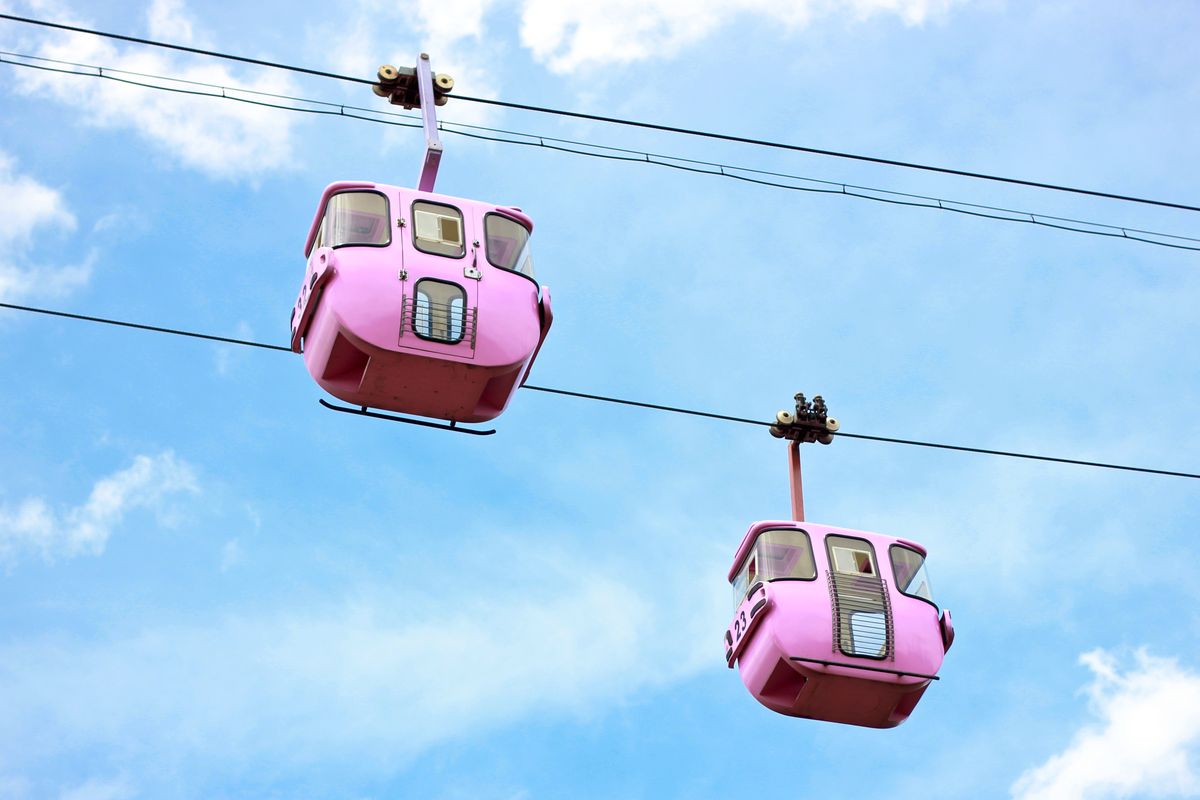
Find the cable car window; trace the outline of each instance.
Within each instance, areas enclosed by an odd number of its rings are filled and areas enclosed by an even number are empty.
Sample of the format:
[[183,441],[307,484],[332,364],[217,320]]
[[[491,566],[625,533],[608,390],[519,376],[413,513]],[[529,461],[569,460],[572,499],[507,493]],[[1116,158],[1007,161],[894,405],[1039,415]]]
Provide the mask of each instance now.
[[745,598],[749,590],[758,580],[757,547],[757,542],[747,556],[745,562],[732,582],[733,598],[733,606],[735,611]]
[[529,231],[525,226],[512,219],[496,213],[488,213],[485,218],[485,235],[488,261],[494,265],[501,268],[521,272],[532,278],[533,274],[532,263],[529,251]]
[[355,191],[335,194],[329,199],[318,240],[322,245],[336,248],[344,246],[385,246],[390,244],[389,207],[387,197],[376,192]]
[[843,536],[829,535],[825,539],[830,562],[829,585],[835,617],[835,645],[844,655],[883,659],[892,657],[893,644],[887,588],[879,573],[872,546],[867,540]]
[[[882,659],[887,655],[889,643],[886,629],[887,625],[886,616],[882,611],[856,611],[849,614],[849,647],[843,650],[847,655],[851,655]],[[843,645],[848,644],[843,640]]]
[[894,572],[897,590],[904,594],[920,598],[936,605],[934,600],[930,583],[925,564],[925,557],[912,549],[898,545],[893,545],[890,549],[890,556]]
[[866,541],[836,536],[829,536],[826,541],[829,548],[831,564],[834,570],[843,574],[873,576],[878,575],[871,546]]
[[761,573],[766,580],[787,579],[811,580],[817,576],[810,539],[805,531],[794,529],[765,530],[758,538],[757,549]]
[[464,331],[465,292],[462,288],[452,283],[431,279],[418,280],[415,286],[415,310],[413,322],[414,332],[421,338],[452,344],[462,340]]
[[463,216],[461,212],[454,207],[426,202],[418,201],[413,203],[413,228],[414,246],[423,252],[452,257],[462,257],[465,253]]

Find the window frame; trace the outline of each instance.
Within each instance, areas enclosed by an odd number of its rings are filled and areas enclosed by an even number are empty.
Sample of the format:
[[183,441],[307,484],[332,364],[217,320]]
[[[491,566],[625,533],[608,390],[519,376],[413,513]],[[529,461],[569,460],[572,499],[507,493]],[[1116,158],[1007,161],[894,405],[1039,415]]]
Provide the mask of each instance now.
[[[497,216],[521,226],[525,228],[525,224],[514,218],[497,211],[490,211],[485,213],[483,221],[484,225],[483,238],[485,254],[485,260],[492,266],[503,271],[518,275],[530,281],[540,290],[541,285],[535,277],[527,274],[517,269],[506,268],[497,264],[491,260],[489,251],[487,245],[487,219],[491,216]],[[526,230],[529,234],[530,240],[532,239],[532,233],[527,227]]]
[[900,588],[895,569],[895,563],[891,554],[893,550],[899,548],[921,556],[922,560],[922,567],[923,569],[928,557],[913,548],[897,543],[893,543],[888,547],[889,563],[892,570],[892,574],[895,588],[898,593],[921,601],[927,603],[940,612],[940,608],[935,601],[904,590]]
[[[327,246],[334,250],[346,247],[368,247],[379,248],[390,247],[392,243],[390,198],[382,190],[361,188],[363,189],[348,188],[331,194],[322,210],[321,219],[317,236],[314,240],[314,251],[320,247]],[[336,245],[328,245],[324,243],[326,223],[329,205],[336,197],[346,194],[357,194],[375,194],[382,198],[385,204],[384,227],[387,233],[387,242],[381,244],[373,243],[353,243],[349,242]]]
[[[866,538],[838,533],[830,532],[825,535],[825,546],[831,583],[837,593],[835,575],[863,578],[880,583],[882,606],[878,611],[868,610],[851,611],[846,617],[845,623],[850,635],[850,643],[855,652],[847,652],[838,632],[834,643],[841,654],[851,658],[861,658],[879,661],[887,661],[895,658],[895,639],[884,633],[884,653],[880,655],[857,652],[853,619],[858,614],[879,614],[887,621],[889,614],[891,588],[884,578],[878,555],[873,543]],[[865,546],[875,569],[874,575],[858,572],[843,572],[837,569],[833,553],[833,545],[830,541],[831,537],[861,543]],[[835,614],[834,621],[836,632],[841,630],[842,622]]]
[[[466,215],[462,209],[448,203],[419,198],[414,198],[410,205],[411,235],[410,240],[414,249],[423,254],[433,255],[458,260],[466,258],[468,247],[468,238],[466,230]],[[416,211],[415,207],[418,203],[450,209],[458,214],[462,236],[462,252],[458,255],[450,255],[425,249],[418,243],[416,219]]]
[[790,577],[766,578],[762,577],[762,564],[760,560],[757,564],[757,570],[758,580],[753,582],[747,580],[746,593],[736,603],[743,602],[751,589],[757,582],[765,582],[769,583],[779,581],[813,582],[818,579],[820,571],[816,562],[812,542],[812,535],[806,530],[801,528],[787,527],[774,527],[761,530],[756,534],[753,543],[748,549],[746,555],[738,564],[731,585],[735,583],[751,559],[758,559],[757,546],[762,535],[773,531],[796,532],[803,534],[807,542],[813,566],[813,576],[808,578]]
[[[414,282],[412,331],[419,339],[435,343],[453,346],[464,342],[466,333],[469,296],[465,287],[452,281],[437,278],[423,277]],[[452,286],[462,293],[463,305],[458,337],[452,340],[444,339],[426,335],[420,332],[417,327],[418,309],[419,311],[418,298],[419,286],[426,282],[438,283]]]
[[[808,578],[792,577],[783,577],[764,579],[769,582],[782,581],[797,581],[808,582],[817,580],[819,573],[812,544],[812,538],[808,531],[800,528],[777,527],[761,530],[756,537],[754,547],[755,553],[761,536],[767,533],[776,531],[802,533],[808,545],[808,550],[813,569],[813,576]],[[763,571],[760,558],[760,573]]]
[[[828,533],[825,537],[825,543],[829,569],[833,572],[843,575],[857,575],[882,579],[878,556],[872,543],[865,538],[836,533]],[[837,568],[832,549],[833,545],[829,541],[831,537],[845,539],[864,543],[871,557],[875,570],[874,574],[870,574],[858,572],[842,572]]]

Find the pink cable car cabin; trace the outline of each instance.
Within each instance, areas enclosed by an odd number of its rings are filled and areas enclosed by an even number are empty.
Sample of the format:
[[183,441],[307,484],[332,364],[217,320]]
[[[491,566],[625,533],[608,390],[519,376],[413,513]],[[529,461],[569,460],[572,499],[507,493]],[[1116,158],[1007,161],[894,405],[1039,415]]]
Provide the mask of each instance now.
[[916,542],[877,534],[803,522],[798,450],[799,442],[827,438],[824,410],[804,421],[803,396],[798,396],[798,423],[778,426],[791,439],[794,520],[753,522],[742,541],[727,576],[733,588],[734,616],[725,634],[726,664],[736,665],[745,686],[762,705],[781,714],[877,728],[895,727],[908,718],[938,671],[955,635],[949,611],[940,612],[933,598],[925,565],[926,549]]
[[[535,280],[529,247],[534,222],[519,209],[433,193],[440,150],[433,110],[435,103],[427,56],[423,55],[416,71],[410,70],[409,100],[420,103],[426,120],[427,156],[417,189],[367,182],[337,182],[325,188],[305,244],[307,270],[291,319],[291,349],[302,353],[309,373],[326,392],[362,410],[322,403],[333,409],[473,433],[492,433],[454,426],[491,420],[502,413],[527,374],[552,322],[550,292]],[[367,412],[368,407],[451,421],[448,426]],[[422,97],[414,98],[418,80]]]

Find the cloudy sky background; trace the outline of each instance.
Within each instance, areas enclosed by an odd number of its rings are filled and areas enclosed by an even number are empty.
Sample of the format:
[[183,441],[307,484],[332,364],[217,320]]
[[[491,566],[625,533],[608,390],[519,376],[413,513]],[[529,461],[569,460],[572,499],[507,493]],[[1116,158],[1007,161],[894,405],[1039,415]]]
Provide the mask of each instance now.
[[[752,428],[521,392],[486,440],[328,414],[298,357],[2,311],[0,338],[0,797],[84,800],[215,797],[440,798],[831,796],[1075,798],[1200,796],[1200,609],[1194,534],[1200,515],[1195,481],[840,440],[805,452],[809,517],[925,542],[938,600],[954,613],[959,635],[941,676],[903,727],[881,732],[782,718],[757,705],[721,660],[728,561],[748,524],[788,513],[784,447]],[[556,322],[531,382],[767,419],[797,391],[824,394],[846,430],[1197,472],[1200,253],[468,139],[447,133],[439,191],[520,205],[536,220],[535,264],[555,298]],[[1195,143],[1200,140],[1200,12],[1193,3],[841,0],[661,3],[506,0],[257,4],[217,9],[175,0],[131,3],[0,0],[0,10],[366,77],[381,63],[411,64],[420,49],[457,81],[456,92],[1198,204]],[[420,168],[418,131],[293,113],[0,64],[0,300],[280,343],[303,269],[302,244],[322,187],[341,178],[411,184]],[[451,102],[442,119],[1197,237],[1197,215]],[[0,50],[385,110],[365,87],[0,22]]]

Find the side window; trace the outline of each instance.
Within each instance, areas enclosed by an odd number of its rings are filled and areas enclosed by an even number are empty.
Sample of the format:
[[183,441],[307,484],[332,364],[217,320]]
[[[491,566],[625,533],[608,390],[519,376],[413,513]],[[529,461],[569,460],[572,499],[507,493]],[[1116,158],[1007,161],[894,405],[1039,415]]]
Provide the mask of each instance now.
[[767,580],[786,579],[812,580],[817,576],[810,539],[805,531],[794,529],[775,529],[765,531],[759,535],[757,549],[762,574]]
[[889,552],[895,578],[897,590],[904,594],[920,598],[935,604],[929,579],[925,565],[925,557],[916,551],[900,545],[892,545]]
[[463,216],[459,210],[450,206],[419,201],[413,203],[413,241],[416,248],[422,252],[458,258],[465,255],[465,246]]
[[422,338],[447,343],[456,343],[462,340],[464,332],[465,291],[459,286],[448,282],[431,279],[423,279],[416,282],[414,291],[416,300],[413,327],[415,333]]
[[355,191],[336,194],[329,199],[317,240],[319,246],[339,247],[356,245],[361,246],[385,246],[390,244],[389,205],[386,196],[372,191]]
[[532,263],[527,251],[530,235],[528,229],[516,221],[497,213],[490,213],[485,216],[485,236],[487,248],[487,257],[490,263],[504,269],[520,271],[532,277]]
[[735,611],[745,598],[749,590],[759,579],[757,556],[758,546],[756,542],[749,552],[742,567],[735,577],[732,584],[733,596],[733,606]]

